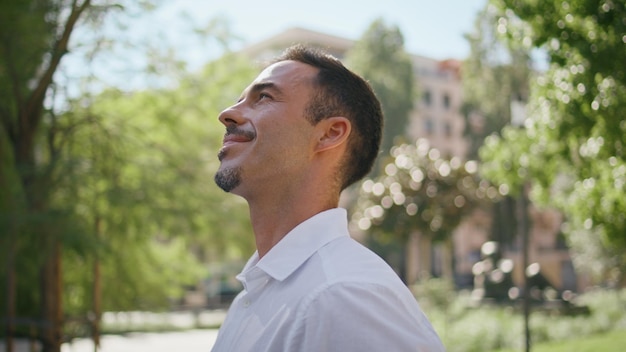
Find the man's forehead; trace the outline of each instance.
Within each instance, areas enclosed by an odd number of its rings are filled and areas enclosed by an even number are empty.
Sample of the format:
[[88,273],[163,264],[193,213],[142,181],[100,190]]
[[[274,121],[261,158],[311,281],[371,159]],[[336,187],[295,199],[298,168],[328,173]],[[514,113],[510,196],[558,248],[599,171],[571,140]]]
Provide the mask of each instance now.
[[298,83],[302,81],[310,81],[317,75],[317,68],[297,61],[289,60],[280,61],[270,65],[263,70],[257,77],[253,83],[266,82],[271,82],[277,84],[283,81],[294,83]]

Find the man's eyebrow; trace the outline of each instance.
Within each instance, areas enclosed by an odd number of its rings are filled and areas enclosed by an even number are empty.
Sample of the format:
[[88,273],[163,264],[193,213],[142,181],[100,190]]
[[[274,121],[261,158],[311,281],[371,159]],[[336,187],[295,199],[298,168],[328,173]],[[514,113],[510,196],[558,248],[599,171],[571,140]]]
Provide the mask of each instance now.
[[274,91],[280,94],[282,91],[275,83],[271,82],[258,82],[260,83],[256,83],[250,87],[245,91],[242,94],[238,100],[239,101],[243,100],[244,96],[248,94],[258,93],[259,92],[263,90],[269,89]]

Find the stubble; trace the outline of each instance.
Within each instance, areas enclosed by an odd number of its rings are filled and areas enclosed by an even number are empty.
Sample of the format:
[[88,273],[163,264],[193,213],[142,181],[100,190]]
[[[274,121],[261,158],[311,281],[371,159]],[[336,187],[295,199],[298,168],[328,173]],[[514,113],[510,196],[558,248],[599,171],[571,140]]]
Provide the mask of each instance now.
[[220,188],[226,192],[229,192],[238,186],[241,182],[241,169],[237,167],[238,168],[229,168],[222,170],[218,170],[214,177],[214,181]]

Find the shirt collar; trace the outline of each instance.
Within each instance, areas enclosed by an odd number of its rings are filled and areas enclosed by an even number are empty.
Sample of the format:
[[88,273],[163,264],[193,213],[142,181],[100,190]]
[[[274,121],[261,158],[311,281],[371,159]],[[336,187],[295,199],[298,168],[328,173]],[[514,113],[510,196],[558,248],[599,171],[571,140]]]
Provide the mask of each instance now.
[[347,213],[345,209],[335,208],[317,214],[301,223],[294,228],[267,253],[263,258],[259,259],[257,251],[250,259],[238,277],[243,282],[247,281],[247,274],[256,272],[255,268],[259,269],[276,280],[282,281],[297,269],[313,254],[326,244],[335,239],[344,236],[349,236],[347,228]]

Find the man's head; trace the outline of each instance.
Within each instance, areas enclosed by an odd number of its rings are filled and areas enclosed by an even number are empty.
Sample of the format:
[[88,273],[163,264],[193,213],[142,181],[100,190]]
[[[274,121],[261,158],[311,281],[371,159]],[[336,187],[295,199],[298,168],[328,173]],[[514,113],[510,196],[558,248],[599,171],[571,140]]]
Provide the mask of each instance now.
[[333,143],[333,147],[343,145],[342,149],[334,149],[337,160],[332,166],[333,182],[337,188],[343,189],[365,176],[371,168],[377,155],[381,139],[382,115],[380,104],[368,84],[361,78],[344,67],[339,60],[322,52],[295,45],[288,49],[259,75],[244,92],[238,102],[220,114],[219,119],[226,127],[224,145],[218,155],[222,163],[215,178],[217,184],[226,191],[237,190],[238,194],[246,196],[247,188],[237,188],[243,180],[252,185],[274,184],[276,179],[301,179],[303,170],[311,166],[311,155],[321,150],[327,150],[329,144],[320,146],[320,132]]
[[352,123],[352,132],[349,138],[347,151],[340,170],[341,184],[341,190],[363,178],[370,171],[378,154],[382,134],[383,116],[380,103],[369,84],[362,78],[349,70],[336,58],[326,53],[300,45],[296,45],[289,48],[280,56],[273,61],[276,62],[291,60],[301,62],[319,69],[314,84],[315,94],[310,100],[307,107],[307,119],[313,124],[331,116],[344,116]]

